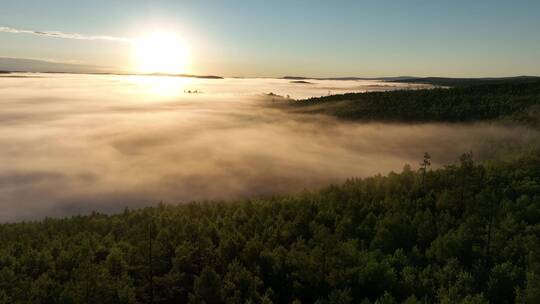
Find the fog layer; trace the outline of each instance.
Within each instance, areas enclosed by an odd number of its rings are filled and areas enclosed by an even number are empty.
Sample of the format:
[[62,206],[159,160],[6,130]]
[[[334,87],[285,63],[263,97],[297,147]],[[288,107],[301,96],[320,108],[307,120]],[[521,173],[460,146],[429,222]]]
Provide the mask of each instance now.
[[[329,117],[289,113],[269,106],[273,101],[262,92],[270,92],[297,97],[325,95],[329,91],[336,92],[373,90],[400,88],[367,81],[315,81],[309,84],[294,84],[286,80],[266,79],[199,79],[121,76],[41,75],[30,78],[0,78],[0,221],[6,221],[85,213],[92,210],[111,212],[163,202],[170,203],[210,199],[231,199],[298,192],[304,189],[314,189],[352,177],[360,177],[400,170],[407,163],[416,166],[425,151],[432,153],[434,165],[451,163],[462,153],[471,150],[481,158],[493,145],[527,142],[538,137],[535,131],[519,127],[507,127],[484,124],[465,125],[429,124],[410,125],[342,122]],[[197,94],[183,93],[197,90]]]

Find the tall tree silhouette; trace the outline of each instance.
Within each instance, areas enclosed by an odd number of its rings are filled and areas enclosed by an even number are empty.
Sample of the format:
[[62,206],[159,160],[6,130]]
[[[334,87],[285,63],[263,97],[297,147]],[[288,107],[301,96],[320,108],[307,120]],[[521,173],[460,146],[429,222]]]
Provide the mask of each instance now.
[[426,172],[428,167],[431,165],[431,157],[429,153],[427,152],[425,152],[423,157],[423,161],[420,163],[420,167],[422,172],[422,177],[421,182],[422,188],[424,188]]

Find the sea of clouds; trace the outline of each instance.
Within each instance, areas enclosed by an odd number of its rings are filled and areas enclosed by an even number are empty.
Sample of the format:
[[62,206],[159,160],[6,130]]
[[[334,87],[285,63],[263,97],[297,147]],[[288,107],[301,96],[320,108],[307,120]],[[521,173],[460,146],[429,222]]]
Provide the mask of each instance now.
[[300,98],[352,91],[400,89],[402,85],[381,84],[371,81],[314,81],[309,84],[300,84],[280,79],[194,79],[188,78],[97,75],[20,74],[20,78],[0,77],[0,221],[9,221],[86,213],[91,211],[112,212],[164,202],[177,203],[195,200],[225,200],[300,192],[305,189],[316,189],[332,183],[339,183],[351,177],[360,177],[400,170],[406,163],[416,167],[425,151],[430,151],[435,167],[454,162],[462,152],[472,151],[480,158],[500,143],[507,145],[527,143],[538,138],[537,132],[526,128],[487,124],[397,124],[344,122],[331,117],[295,113],[273,106],[276,100],[263,94],[270,92]]

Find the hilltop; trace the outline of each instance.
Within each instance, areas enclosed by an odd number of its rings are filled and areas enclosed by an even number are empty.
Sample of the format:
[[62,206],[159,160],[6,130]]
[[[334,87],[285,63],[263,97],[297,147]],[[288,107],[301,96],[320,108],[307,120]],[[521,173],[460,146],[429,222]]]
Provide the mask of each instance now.
[[496,81],[480,84],[462,85],[452,88],[440,88],[413,90],[403,90],[384,92],[350,93],[298,100],[290,103],[292,110],[307,113],[326,114],[349,120],[409,122],[464,122],[498,120],[510,121],[534,125],[538,124],[540,117],[540,80],[534,80],[527,78],[520,78],[519,81],[504,82]]
[[425,77],[407,76],[373,77],[314,77],[292,76],[285,76],[281,79],[296,80],[347,80],[351,81],[360,80],[370,80],[390,82],[412,83],[417,84],[429,84],[437,86],[447,86],[451,87],[477,85],[483,84],[512,83],[519,83],[536,82],[540,81],[540,76],[525,76],[503,77],[488,77],[466,78],[438,77]]

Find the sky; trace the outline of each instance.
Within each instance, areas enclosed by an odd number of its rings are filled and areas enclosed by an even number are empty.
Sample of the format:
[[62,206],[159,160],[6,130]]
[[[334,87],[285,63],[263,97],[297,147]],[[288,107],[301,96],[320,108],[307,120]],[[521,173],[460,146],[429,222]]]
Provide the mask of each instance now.
[[[396,1],[337,1],[301,0],[290,1],[236,0],[200,0],[196,1],[166,0],[91,0],[2,0],[0,7],[0,57],[28,58],[105,67],[127,71],[133,67],[133,46],[123,40],[135,39],[153,31],[173,32],[186,46],[189,56],[185,69],[185,73],[253,77],[273,77],[289,75],[321,77],[354,76],[372,77],[401,75],[467,77],[529,75],[540,75],[540,1],[534,0],[501,1],[497,0],[454,1],[424,0]],[[20,30],[44,32],[55,31],[55,35],[31,34]]]

